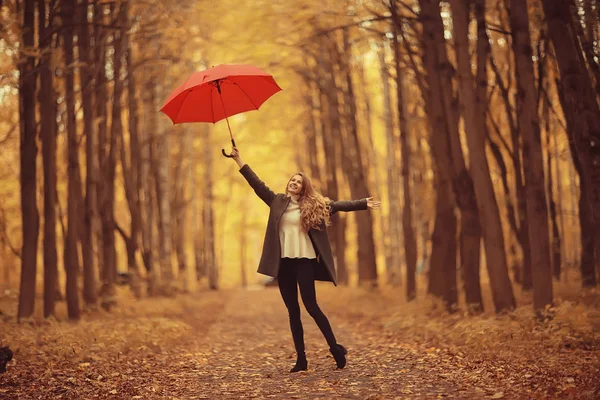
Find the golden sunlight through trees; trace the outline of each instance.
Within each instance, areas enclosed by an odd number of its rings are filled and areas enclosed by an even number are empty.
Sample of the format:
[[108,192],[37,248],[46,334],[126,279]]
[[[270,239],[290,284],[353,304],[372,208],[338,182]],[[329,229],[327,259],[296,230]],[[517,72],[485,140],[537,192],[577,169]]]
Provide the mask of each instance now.
[[[600,337],[600,0],[220,0],[0,0],[0,398],[309,398],[324,397],[598,398]],[[280,364],[297,358],[291,372],[305,371],[297,381]],[[306,354],[298,299],[305,305]]]

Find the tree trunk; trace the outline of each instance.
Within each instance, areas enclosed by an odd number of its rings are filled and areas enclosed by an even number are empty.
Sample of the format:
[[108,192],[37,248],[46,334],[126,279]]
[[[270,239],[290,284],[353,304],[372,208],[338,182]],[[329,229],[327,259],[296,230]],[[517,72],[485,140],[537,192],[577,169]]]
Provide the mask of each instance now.
[[398,213],[398,209],[395,205],[399,198],[399,194],[397,174],[396,145],[396,141],[394,135],[394,127],[388,67],[385,59],[386,51],[386,41],[381,46],[378,53],[379,57],[381,79],[383,90],[383,107],[386,136],[386,144],[387,150],[386,154],[387,184],[387,204],[389,208],[386,239],[384,242],[389,251],[386,251],[386,263],[387,279],[389,284],[400,284],[401,280],[400,239],[400,225]]
[[[556,210],[556,205],[553,194],[554,181],[553,166],[553,153],[551,150],[551,139],[552,135],[549,110],[550,106],[545,98],[543,100],[542,110],[544,121],[544,127],[546,143],[546,165],[547,179],[546,194],[548,201],[548,206],[550,214],[550,220],[552,225],[551,232],[551,266],[552,274],[556,280],[560,280],[561,272],[561,238],[559,234],[558,223],[558,218]],[[545,68],[544,62],[539,68]]]
[[[339,198],[338,177],[337,169],[339,164],[339,148],[335,144],[335,139],[341,137],[341,129],[338,96],[337,98],[338,89],[334,77],[334,69],[331,60],[328,56],[325,40],[322,38],[321,47],[320,70],[325,72],[319,76],[321,132],[325,151],[327,186],[327,196],[335,201]],[[345,254],[345,217],[337,213],[332,220],[331,239],[335,258],[339,284],[348,284],[349,274]]]
[[35,0],[24,0],[23,9],[23,40],[21,48],[21,57],[22,61],[19,67],[19,105],[20,127],[20,180],[22,229],[21,272],[20,289],[18,311],[18,319],[28,318],[33,315],[35,303],[37,265],[37,248],[39,229],[39,214],[37,206],[37,175],[36,158],[37,154],[35,100],[36,85],[35,56],[26,56],[26,52],[34,47],[35,20]]
[[[423,63],[425,71],[425,78],[428,83],[428,89],[423,92],[423,97],[425,101],[425,110],[429,123],[429,141],[431,148],[431,155],[434,163],[436,200],[434,225],[431,239],[432,243],[428,284],[428,293],[444,299],[448,308],[454,307],[455,303],[452,298],[452,294],[456,292],[456,288],[452,286],[457,280],[451,277],[450,271],[456,272],[457,227],[455,194],[452,188],[453,171],[449,140],[442,103],[438,95],[433,91],[437,86],[436,74],[437,62],[435,55],[435,48],[430,37],[423,41]],[[450,281],[446,283],[445,276],[450,276]],[[424,28],[424,32],[432,33]]]
[[[579,238],[581,245],[580,267],[582,283],[582,287],[596,287],[598,280],[594,269],[595,255],[594,243],[596,234],[594,230],[593,219],[593,211],[590,207],[590,203],[586,200],[588,190],[586,181],[581,178],[583,173],[580,159],[575,144],[573,135],[569,133],[574,131],[576,128],[575,122],[572,120],[573,116],[565,113],[566,119],[569,146],[574,168],[580,178],[580,195],[578,201],[580,229]],[[566,106],[564,96],[564,89],[561,84],[557,82],[559,97],[564,111]],[[576,194],[574,189],[575,181],[574,173],[570,177],[572,185],[571,195],[575,198]]]
[[158,204],[158,218],[159,254],[161,279],[160,288],[162,293],[170,296],[173,286],[172,245],[172,212],[170,204],[170,199],[172,190],[169,177],[170,173],[170,153],[171,149],[170,142],[170,132],[162,131],[160,122],[157,125],[157,153],[154,159],[155,167],[156,196]]
[[196,281],[207,275],[203,267],[202,254],[202,231],[199,229],[200,225],[199,200],[197,192],[197,164],[196,149],[194,145],[194,139],[197,134],[194,129],[186,129],[187,145],[190,150],[189,158],[190,178],[190,196],[189,200],[191,209],[191,222],[190,233],[192,237],[193,245],[193,256],[194,264],[192,270],[195,271],[196,277]]
[[129,285],[136,299],[141,297],[140,274],[136,259],[136,255],[139,245],[139,238],[141,221],[140,208],[139,157],[138,106],[136,94],[136,81],[132,63],[132,47],[126,34],[129,24],[127,17],[129,5],[126,1],[123,5],[125,9],[120,14],[119,24],[123,43],[121,45],[126,51],[125,55],[127,75],[128,121],[129,133],[129,153],[127,150],[122,130],[118,133],[119,149],[126,197],[130,214],[130,235],[127,239],[123,231],[121,233],[126,244],[129,279]]
[[99,173],[97,183],[97,205],[99,210],[98,241],[99,267],[102,284],[100,290],[101,304],[103,308],[109,309],[116,303],[114,285],[116,281],[116,276],[114,266],[114,230],[112,209],[110,209],[112,202],[110,178],[110,159],[107,142],[107,133],[108,129],[107,118],[107,81],[105,73],[106,57],[106,31],[103,27],[106,23],[104,15],[105,7],[102,3],[95,3],[94,8],[94,60],[96,65],[95,86],[95,114],[97,123],[98,151],[98,168]]
[[40,104],[40,133],[42,144],[44,187],[44,237],[43,241],[44,265],[44,318],[55,314],[56,284],[58,275],[56,233],[56,187],[57,183],[56,160],[56,117],[57,109],[53,86],[53,68],[51,61],[52,26],[50,19],[46,22],[46,0],[38,0],[38,26],[39,42],[43,52],[39,65],[40,77],[40,89],[38,93],[38,100]]
[[[122,102],[123,84],[120,77],[121,73],[123,50],[123,44],[120,30],[113,32],[112,40],[114,53],[112,62],[114,78],[111,117],[110,134],[107,144],[105,136],[104,142],[100,143],[100,147],[108,145],[108,152],[104,151],[102,160],[100,164],[100,169],[103,173],[102,203],[100,203],[100,211],[102,223],[103,242],[104,280],[101,290],[101,304],[104,309],[109,310],[116,304],[116,294],[114,286],[116,282],[117,272],[117,265],[115,241],[115,232],[116,228],[114,216],[115,198],[115,186],[118,139],[122,134]],[[111,7],[112,21],[121,21],[124,5],[122,4],[115,8]]]
[[[451,172],[452,186],[456,201],[461,212],[460,249],[461,267],[469,271],[479,267],[480,254],[481,230],[472,180],[467,170],[461,148],[458,127],[458,116],[452,86],[454,75],[448,59],[439,7],[439,0],[420,0],[423,16],[423,45],[424,63],[427,73],[430,94],[428,95],[430,104],[429,108],[434,107],[439,110],[436,117],[430,117],[432,121],[440,117],[442,122],[431,122],[432,128],[436,133],[440,129],[439,134],[445,135],[448,145],[449,164],[442,163],[441,169],[450,168]],[[494,299],[497,310],[514,307],[514,300],[511,289],[508,293],[497,289],[494,293],[503,293],[505,297]],[[491,282],[492,285],[499,285],[503,282]],[[448,287],[447,293],[453,289]],[[450,308],[455,305],[447,304]],[[447,281],[448,285],[453,282]]]
[[[376,150],[374,138],[376,136],[376,131],[373,127],[372,120],[372,111],[369,93],[365,90],[363,102],[364,102],[364,130],[367,136],[366,141],[363,137],[363,148],[365,145],[368,149],[367,154],[367,165],[371,166],[371,171],[376,171],[367,176],[367,178],[374,177],[368,181],[369,186],[373,187],[373,191],[372,195],[377,199],[382,199],[382,193],[383,187],[380,175],[380,164],[379,157]],[[388,234],[385,216],[382,212],[377,212],[375,215],[379,222],[379,234],[374,237],[375,242],[384,242],[383,249],[382,249],[386,260],[389,260],[391,256],[389,247],[385,243],[384,239]],[[365,89],[369,86],[366,78],[363,64],[367,61],[363,59],[355,66],[359,80],[358,86]],[[388,264],[386,263],[386,270]]]
[[511,136],[512,156],[512,164],[515,175],[515,189],[517,201],[518,222],[518,231],[517,238],[522,250],[522,265],[515,264],[513,268],[516,282],[522,285],[523,290],[531,290],[532,286],[531,277],[531,251],[528,232],[528,222],[525,193],[525,188],[523,182],[521,157],[520,134],[517,123],[513,115],[513,108],[510,101],[509,86],[505,84],[493,59],[490,64],[494,71],[496,78],[496,82],[502,96],[503,104],[510,129]]
[[65,87],[67,146],[68,197],[67,202],[67,230],[64,257],[66,276],[66,290],[67,306],[69,319],[78,320],[80,316],[78,285],[78,277],[80,268],[77,237],[80,226],[79,201],[77,180],[79,173],[78,149],[75,104],[73,56],[74,21],[73,16],[75,12],[75,0],[65,0],[61,5],[64,18],[63,36],[65,65]]
[[[173,228],[173,243],[177,257],[179,288],[184,292],[188,292],[189,288],[187,277],[188,267],[185,250],[185,241],[188,220],[187,211],[186,187],[191,173],[189,166],[189,162],[191,154],[191,148],[187,144],[187,131],[189,128],[180,133],[179,141],[180,161],[177,167],[178,172],[173,182],[182,182],[178,185],[173,185],[175,199],[173,209],[173,214],[176,222]],[[186,164],[182,169],[182,163]]]
[[[478,71],[477,91],[475,86],[471,68],[471,57],[469,51],[468,27],[470,20],[469,16],[470,12],[468,5],[461,1],[451,0],[454,32],[454,41],[457,57],[460,104],[464,122],[470,159],[471,171],[473,178],[478,210],[482,221],[484,244],[486,255],[486,263],[491,282],[495,282],[492,288],[494,298],[501,298],[506,290],[512,291],[508,270],[500,215],[491,179],[488,161],[486,155],[486,122],[485,118],[487,106],[487,70],[486,66],[489,42],[485,30],[485,26],[479,27],[484,20],[478,20]],[[465,291],[469,308],[477,312],[483,308],[477,270],[464,270],[465,282]]]
[[155,268],[153,250],[155,246],[154,223],[153,193],[152,154],[152,148],[154,140],[154,129],[156,128],[155,95],[155,86],[156,82],[152,73],[151,68],[148,68],[148,75],[142,91],[144,110],[144,127],[141,132],[140,148],[141,160],[140,179],[142,188],[141,192],[142,200],[140,204],[142,212],[142,225],[141,223],[143,252],[142,256],[146,270],[148,285],[148,294],[151,296],[156,294],[157,274]]
[[[344,93],[344,100],[348,133],[348,140],[345,144],[344,154],[348,153],[352,158],[352,169],[347,171],[351,195],[354,200],[370,197],[366,179],[366,166],[362,159],[361,150],[358,135],[357,112],[356,103],[350,67],[351,50],[347,30],[343,30],[344,54],[342,64],[345,76],[346,85]],[[359,282],[364,285],[377,286],[377,269],[373,230],[372,214],[368,212],[356,213],[358,249],[357,253]]]
[[213,290],[219,290],[219,273],[215,255],[215,239],[214,222],[213,199],[213,179],[212,152],[210,146],[206,145],[209,141],[210,131],[207,126],[202,126],[203,131],[202,140],[205,144],[204,163],[204,201],[203,199],[204,209],[203,215],[204,237],[205,241],[204,244],[205,264],[207,268],[209,289]]
[[318,150],[317,139],[318,135],[317,130],[317,125],[315,117],[315,111],[317,107],[315,104],[315,94],[314,83],[306,77],[304,79],[305,88],[304,97],[305,105],[307,110],[305,130],[306,136],[306,142],[308,157],[308,162],[313,182],[317,181],[322,191],[323,181],[318,162]]
[[545,306],[552,303],[552,279],[550,265],[549,228],[545,195],[544,172],[539,119],[537,113],[537,99],[534,76],[527,4],[519,0],[511,0],[511,9],[510,18],[513,35],[512,45],[515,56],[517,89],[518,93],[517,116],[523,142],[523,168],[525,173],[529,240],[532,248],[531,261],[534,309],[543,310]]
[[97,219],[97,195],[96,190],[98,165],[96,156],[97,142],[93,121],[94,117],[92,90],[93,75],[91,70],[90,53],[90,37],[87,17],[88,11],[88,0],[83,0],[78,9],[79,32],[78,37],[79,58],[82,64],[79,69],[81,82],[81,93],[83,112],[84,131],[86,139],[86,189],[85,200],[84,223],[83,242],[87,244],[82,246],[83,266],[83,299],[87,306],[95,307],[97,302],[96,272],[94,262],[94,234],[96,230],[95,223]]
[[[584,227],[588,222],[592,232],[600,232],[600,109],[585,65],[582,60],[582,54],[569,17],[568,4],[543,0],[544,11],[548,21],[549,35],[552,41],[561,78],[561,101],[569,128],[568,133],[572,146],[573,160],[577,159],[580,165],[581,191],[580,216],[585,209],[590,211],[589,220],[582,224],[582,239]],[[595,254],[591,263],[591,268],[585,268],[582,259],[582,279],[584,286],[595,286],[597,281],[594,270],[594,264],[600,263],[600,255]],[[581,207],[584,201],[586,206]],[[585,249],[582,249],[585,256]]]
[[[241,286],[245,289],[248,285],[247,270],[247,256],[246,258],[247,250],[247,213],[241,213],[240,232],[240,260]],[[240,207],[244,207],[245,204],[241,204]]]
[[457,302],[456,268],[457,250],[456,234],[457,228],[457,221],[455,213],[456,204],[455,206],[450,180],[442,173],[438,173],[436,181],[436,203],[434,227],[431,239],[432,245],[431,260],[428,279],[428,293],[443,299],[448,309],[453,309]]
[[407,114],[404,96],[404,83],[403,78],[404,74],[401,68],[400,60],[401,56],[400,51],[400,45],[398,41],[398,31],[402,31],[402,23],[398,18],[394,1],[391,8],[393,25],[393,34],[394,57],[396,73],[396,84],[398,124],[400,131],[400,147],[402,163],[402,170],[404,203],[402,217],[403,238],[405,259],[407,274],[407,300],[410,301],[416,297],[416,271],[417,251],[415,235],[413,227],[412,206],[412,199],[410,181],[410,169],[411,151],[410,147],[408,125],[406,121]]

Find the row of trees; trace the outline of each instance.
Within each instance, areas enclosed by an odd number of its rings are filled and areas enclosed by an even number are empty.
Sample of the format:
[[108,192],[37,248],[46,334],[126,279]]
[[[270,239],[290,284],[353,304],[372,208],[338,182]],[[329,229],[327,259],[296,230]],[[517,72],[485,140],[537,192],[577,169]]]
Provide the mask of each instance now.
[[[211,169],[206,169],[205,179],[207,212],[200,218],[197,198],[195,157],[191,157],[193,137],[191,131],[179,130],[174,141],[164,121],[158,118],[159,101],[166,97],[169,84],[159,85],[165,74],[165,68],[176,56],[155,42],[170,39],[161,35],[161,22],[167,18],[159,12],[129,1],[108,2],[83,0],[39,1],[28,0],[7,5],[21,28],[4,32],[6,40],[21,34],[18,63],[19,69],[20,171],[22,234],[19,318],[29,318],[34,312],[40,215],[38,208],[38,137],[42,148],[43,194],[43,250],[44,316],[54,315],[57,286],[58,258],[57,223],[62,228],[63,260],[66,276],[66,296],[69,317],[75,319],[80,316],[79,292],[87,307],[94,307],[98,302],[108,310],[116,303],[114,286],[117,279],[116,235],[120,233],[126,249],[129,277],[134,295],[140,296],[140,286],[137,253],[141,255],[150,294],[170,294],[178,287],[185,290],[188,266],[183,244],[189,217],[206,222],[207,236],[197,234],[198,224],[189,225],[194,236],[208,241],[195,247],[198,251],[193,259],[197,279],[208,274],[210,287],[217,288],[217,279],[210,231],[213,224],[210,203]],[[129,216],[127,227],[118,222],[115,196],[119,171]],[[57,174],[61,167],[61,154],[66,161],[66,195],[59,196],[60,183]],[[188,162],[170,165],[172,147]],[[173,252],[177,259],[180,283],[175,282],[172,260]],[[60,215],[60,197],[66,200],[66,216]],[[186,4],[179,4],[180,11],[185,11]],[[149,48],[142,48],[148,42],[155,43]],[[203,160],[210,166],[210,156]]]
[[[163,98],[190,72],[207,66],[211,48],[216,59],[255,63],[273,71],[292,99],[270,115],[297,108],[291,101],[304,100],[297,118],[270,121],[275,126],[291,130],[298,165],[308,170],[329,198],[378,196],[389,206],[384,214],[359,213],[338,217],[330,231],[340,281],[347,284],[356,268],[359,284],[373,285],[384,280],[397,286],[404,276],[408,300],[416,298],[417,269],[428,266],[428,292],[444,299],[449,308],[457,306],[460,281],[470,310],[482,311],[480,266],[485,263],[497,312],[516,307],[513,282],[533,291],[536,310],[552,303],[552,278],[561,276],[567,232],[561,205],[564,161],[557,155],[559,139],[564,136],[580,182],[579,213],[582,285],[594,287],[600,258],[599,173],[599,3],[595,0],[573,0],[561,3],[548,0],[451,0],[370,1],[361,6],[340,1],[274,2],[246,10],[233,8],[227,1],[213,8],[219,19],[215,26],[200,3],[151,1],[27,0],[0,4],[13,23],[2,25],[2,44],[14,44],[18,73],[2,85],[18,87],[22,245],[15,251],[21,258],[19,318],[33,315],[41,219],[43,227],[44,316],[54,315],[59,259],[64,263],[69,317],[78,319],[80,289],[87,308],[99,303],[108,309],[115,303],[114,288],[118,267],[117,242],[124,242],[133,293],[141,295],[139,275],[147,279],[149,294],[167,294],[185,286],[190,263],[197,279],[207,276],[209,287],[218,288],[217,241],[227,237],[217,211],[230,204],[231,184],[223,196],[224,207],[214,200],[220,173],[214,169],[209,127],[173,129],[157,111]],[[231,26],[243,24],[236,12],[248,13],[248,34],[264,44],[246,60],[229,34]],[[244,214],[238,225],[242,283],[249,249],[260,246],[260,235],[245,235],[262,229]],[[384,256],[385,277],[379,276],[378,253]],[[38,139],[41,143],[42,177],[38,177]],[[356,246],[356,257],[350,257],[345,248]],[[249,24],[259,17],[265,25]]]
[[[564,195],[554,191],[551,147],[542,142],[563,133],[561,126],[565,120],[570,153],[580,178],[581,272],[583,286],[595,286],[600,265],[598,230],[599,119],[598,28],[598,3],[592,0],[564,2],[546,1],[424,0],[372,2],[360,10],[348,5],[347,12],[354,17],[341,23],[318,15],[312,21],[313,30],[299,46],[309,62],[294,66],[305,82],[308,126],[307,164],[313,175],[321,177],[328,194],[337,197],[336,168],[338,164],[354,198],[367,195],[369,180],[364,171],[378,161],[375,154],[367,164],[363,157],[370,152],[369,121],[361,127],[358,120],[357,102],[369,113],[369,93],[355,94],[363,86],[362,76],[370,61],[363,56],[366,44],[380,53],[386,135],[387,198],[391,207],[383,226],[389,241],[385,249],[388,279],[396,282],[401,264],[405,264],[407,299],[415,298],[415,271],[419,246],[426,255],[428,236],[418,246],[413,207],[418,210],[424,203],[414,204],[414,193],[420,190],[416,168],[428,167],[415,159],[415,143],[420,140],[428,142],[435,195],[428,292],[443,298],[450,308],[458,303],[457,272],[458,266],[467,304],[475,312],[483,309],[479,271],[484,256],[496,311],[510,310],[516,306],[509,270],[511,260],[515,271],[514,280],[526,290],[533,289],[534,307],[539,310],[553,302],[552,279],[561,275],[561,241],[555,198]],[[357,217],[359,280],[373,280],[377,273],[370,215]],[[341,281],[345,278],[343,223],[333,233]],[[494,187],[492,170],[499,170],[501,186]],[[380,187],[380,176],[371,177],[370,188]],[[417,117],[425,118],[424,124],[409,123]],[[507,69],[498,63],[503,51]],[[399,258],[401,246],[404,251],[403,263]],[[363,144],[356,131],[363,130]],[[550,113],[556,114],[556,120],[551,123]],[[484,254],[479,254],[482,239]],[[510,261],[506,249],[513,253]]]

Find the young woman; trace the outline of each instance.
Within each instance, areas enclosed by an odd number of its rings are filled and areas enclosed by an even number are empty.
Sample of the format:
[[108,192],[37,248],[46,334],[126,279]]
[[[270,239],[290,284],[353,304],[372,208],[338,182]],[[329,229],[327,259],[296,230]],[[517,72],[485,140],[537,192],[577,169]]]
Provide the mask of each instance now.
[[241,173],[256,193],[270,208],[270,213],[258,272],[270,276],[277,278],[280,292],[289,314],[290,326],[297,355],[296,365],[289,372],[307,370],[303,333],[298,298],[298,286],[305,307],[325,337],[338,368],[345,368],[347,350],[337,342],[327,318],[316,303],[315,280],[332,281],[336,286],[336,272],[326,228],[330,223],[330,216],[339,211],[353,211],[379,208],[380,202],[369,198],[353,201],[331,201],[315,191],[306,175],[299,173],[292,176],[287,185],[285,193],[273,193],[241,159],[238,148],[233,148],[231,155],[240,168]]

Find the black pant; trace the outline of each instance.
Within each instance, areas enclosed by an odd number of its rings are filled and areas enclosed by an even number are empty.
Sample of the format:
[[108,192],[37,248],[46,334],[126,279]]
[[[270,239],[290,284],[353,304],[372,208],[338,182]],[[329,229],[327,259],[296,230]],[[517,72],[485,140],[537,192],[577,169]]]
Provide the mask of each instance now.
[[291,330],[295,347],[297,352],[301,353],[305,351],[302,325],[301,320],[297,286],[299,286],[302,300],[307,311],[315,321],[325,338],[330,347],[336,346],[336,340],[328,320],[317,304],[315,286],[315,277],[316,260],[304,258],[296,259],[282,258],[278,275],[278,283],[281,295],[288,310]]

